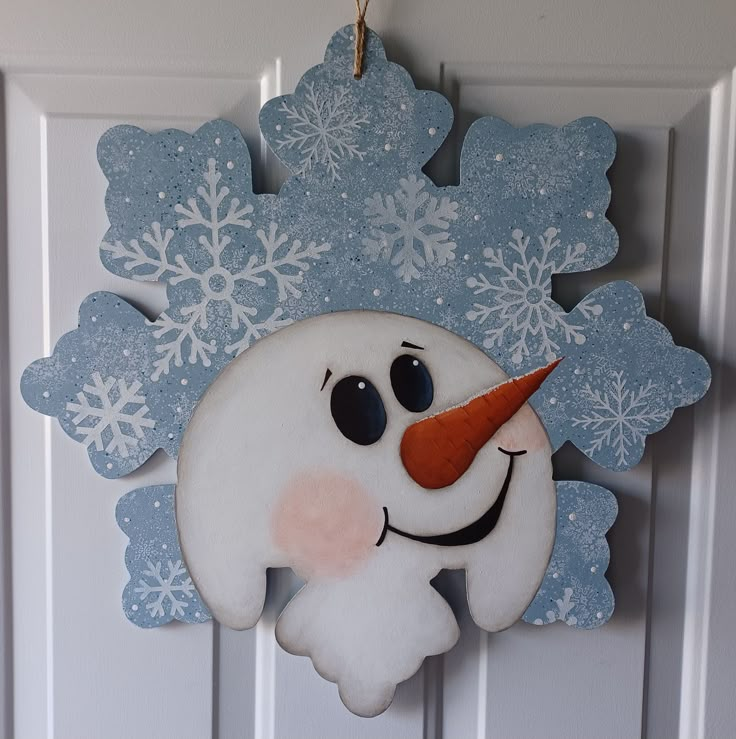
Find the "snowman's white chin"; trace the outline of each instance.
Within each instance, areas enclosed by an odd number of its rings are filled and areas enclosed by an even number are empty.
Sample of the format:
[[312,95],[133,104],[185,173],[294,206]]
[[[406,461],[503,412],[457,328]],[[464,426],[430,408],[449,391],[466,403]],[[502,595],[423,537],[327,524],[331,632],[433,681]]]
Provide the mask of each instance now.
[[459,629],[449,606],[431,585],[425,572],[397,567],[392,557],[380,553],[349,578],[337,580],[310,580],[288,604],[277,621],[276,636],[278,643],[289,653],[310,657],[318,673],[327,680],[337,683],[341,699],[352,712],[365,717],[377,716],[388,707],[398,684],[415,674],[427,655],[444,653],[453,647],[459,637]]

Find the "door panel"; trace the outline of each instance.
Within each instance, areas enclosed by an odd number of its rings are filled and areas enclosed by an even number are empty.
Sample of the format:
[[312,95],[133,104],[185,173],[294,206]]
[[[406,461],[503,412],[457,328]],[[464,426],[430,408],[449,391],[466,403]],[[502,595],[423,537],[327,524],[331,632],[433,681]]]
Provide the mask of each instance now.
[[[113,518],[117,497],[141,485],[175,480],[175,462],[159,452],[144,469],[117,481],[104,481],[89,468],[84,447],[69,440],[52,420],[27,413],[19,397],[11,396],[21,420],[14,435],[13,500],[14,531],[24,532],[14,538],[14,610],[17,736],[97,737],[130,735],[143,721],[152,735],[209,736],[213,725],[213,624],[191,629],[177,627],[148,631],[131,627],[122,613],[120,597],[127,575],[123,557],[127,541]],[[108,127],[125,121],[153,130],[175,125],[193,130],[211,117],[228,115],[246,131],[255,131],[261,91],[261,82],[191,80],[165,101],[165,85],[141,79],[119,79],[112,83],[74,77],[12,77],[9,83],[11,177],[28,178],[20,200],[16,198],[10,223],[10,243],[11,298],[12,385],[17,389],[19,373],[32,357],[47,354],[59,336],[74,327],[81,298],[98,289],[118,292],[153,314],[165,307],[165,294],[161,287],[128,282],[107,273],[97,258],[95,245],[107,228],[104,200],[106,182],[96,161],[96,141]],[[130,112],[119,113],[120,98],[132,101]],[[181,94],[186,89],[190,107],[182,107]],[[29,696],[45,696],[46,700],[29,702]],[[38,160],[28,162],[29,152]]]

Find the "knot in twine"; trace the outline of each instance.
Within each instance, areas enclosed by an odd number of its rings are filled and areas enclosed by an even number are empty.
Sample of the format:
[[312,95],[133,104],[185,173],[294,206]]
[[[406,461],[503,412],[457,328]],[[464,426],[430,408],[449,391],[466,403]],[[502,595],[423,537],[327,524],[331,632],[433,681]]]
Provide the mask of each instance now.
[[356,4],[357,14],[355,24],[355,50],[353,74],[354,78],[358,80],[362,78],[363,59],[364,55],[366,28],[365,17],[369,2],[369,0],[366,0],[362,8],[360,0],[355,0]]

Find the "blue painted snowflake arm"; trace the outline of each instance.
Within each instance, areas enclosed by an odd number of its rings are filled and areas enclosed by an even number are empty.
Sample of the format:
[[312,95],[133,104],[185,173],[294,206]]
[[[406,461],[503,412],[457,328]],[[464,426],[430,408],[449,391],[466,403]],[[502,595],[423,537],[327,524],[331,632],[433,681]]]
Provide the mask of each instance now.
[[115,478],[127,474],[140,466],[160,447],[173,455],[180,435],[196,401],[196,397],[182,395],[175,405],[165,401],[150,380],[151,365],[156,355],[156,340],[151,326],[143,315],[126,301],[111,293],[99,292],[88,296],[79,309],[79,328],[66,334],[59,340],[51,357],[35,361],[24,372],[21,381],[21,392],[26,402],[37,411],[58,418],[62,428],[71,438],[85,445],[94,469],[104,477]]
[[558,508],[555,545],[542,585],[523,617],[524,621],[537,625],[545,625],[559,621],[578,628],[590,629],[604,625],[610,618],[614,609],[614,595],[604,575],[609,563],[609,548],[605,535],[615,521],[618,509],[615,497],[610,491],[591,483],[565,481],[557,483]]
[[109,183],[105,201],[110,227],[100,247],[101,261],[111,272],[130,279],[167,282],[174,285],[192,279],[196,251],[203,246],[213,257],[213,266],[228,244],[241,245],[252,224],[250,216],[260,201],[252,192],[250,156],[241,132],[231,123],[217,119],[205,124],[192,135],[172,128],[152,135],[134,126],[122,125],[111,128],[100,138],[97,151],[99,163]]
[[[615,134],[604,121],[596,118],[582,118],[560,127],[538,124],[519,129],[498,118],[486,117],[475,121],[466,135],[461,154],[461,190],[475,217],[468,220],[469,241],[496,249],[515,239],[513,233],[520,230],[532,243],[527,247],[526,260],[539,259],[543,281],[555,273],[585,271],[607,264],[615,255],[619,246],[616,231],[606,217],[611,195],[607,172],[614,160],[616,149]],[[536,240],[551,229],[566,247],[547,255]],[[511,243],[509,253],[518,252],[519,243]],[[515,261],[524,261],[518,253]]]
[[286,197],[252,194],[250,157],[240,130],[226,121],[212,121],[191,134],[172,129],[152,135],[132,126],[118,126],[105,133],[98,146],[99,162],[110,183],[105,202],[111,225],[100,248],[103,263],[113,272],[131,279],[166,282],[169,306],[154,322],[157,356],[152,359],[151,380],[200,387],[205,386],[226,363],[260,337],[310,313],[300,301],[308,278],[304,275],[332,246],[323,236],[331,231],[329,221],[316,223],[301,207],[305,204],[304,192],[297,191],[298,203]]
[[446,301],[466,320],[457,330],[499,358],[508,372],[528,371],[567,353],[570,347],[586,341],[579,328],[551,296],[554,274],[589,270],[604,265],[615,256],[618,246],[617,233],[605,216],[610,200],[610,187],[606,174],[615,156],[616,142],[611,130],[601,119],[583,118],[558,128],[541,124],[518,129],[497,118],[482,118],[471,126],[463,146],[461,164],[461,183],[451,194],[459,203],[457,222],[453,226],[453,239],[459,243],[456,288]]
[[324,62],[307,71],[292,94],[275,98],[264,105],[260,115],[261,131],[275,154],[291,172],[310,186],[334,190],[336,195],[362,185],[364,191],[373,180],[379,185],[391,169],[404,176],[411,171],[417,173],[439,147],[452,126],[452,110],[448,101],[438,93],[417,90],[408,72],[398,65],[388,62],[380,38],[367,30],[363,77],[359,80],[353,79],[354,29],[348,25],[334,35],[327,49]]
[[116,521],[129,540],[124,559],[131,578],[123,590],[122,603],[125,616],[138,627],[151,628],[163,625],[175,619],[187,623],[202,623],[212,618],[194,586],[184,563],[177,536],[174,509],[175,485],[158,485],[134,490],[121,497],[116,508]]
[[621,281],[607,284],[589,294],[568,316],[569,321],[578,326],[584,341],[576,342],[566,349],[566,359],[555,371],[532,401],[547,430],[555,450],[568,439],[600,466],[624,471],[638,463],[643,455],[646,436],[663,428],[669,421],[675,408],[689,405],[700,399],[709,387],[711,374],[707,363],[701,355],[689,349],[675,345],[670,334],[662,324],[647,315],[642,294],[632,283]]

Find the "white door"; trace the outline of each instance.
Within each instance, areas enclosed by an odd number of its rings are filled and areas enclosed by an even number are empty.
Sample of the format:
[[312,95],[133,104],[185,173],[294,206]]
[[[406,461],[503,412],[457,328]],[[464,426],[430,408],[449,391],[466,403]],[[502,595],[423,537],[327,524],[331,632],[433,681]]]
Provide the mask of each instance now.
[[616,612],[609,626],[590,632],[519,625],[494,636],[475,628],[463,608],[462,577],[442,575],[438,584],[460,616],[462,640],[448,655],[428,659],[420,673],[400,687],[391,709],[370,721],[350,715],[307,660],[282,653],[273,640],[273,619],[291,590],[290,576],[279,572],[271,581],[266,616],[253,631],[238,633],[210,624],[139,630],[126,620],[120,607],[126,539],[113,519],[117,497],[138,486],[174,481],[174,463],[160,453],[138,472],[114,482],[101,479],[87,465],[83,448],[23,404],[18,391],[20,372],[74,325],[80,301],[95,289],[117,292],[152,314],[165,306],[164,292],[115,277],[102,267],[96,250],[107,225],[104,203],[105,181],[95,159],[96,142],[106,128],[125,121],[153,131],[170,126],[191,130],[212,117],[227,117],[242,128],[254,159],[256,189],[274,191],[283,177],[258,136],[257,113],[267,98],[292,90],[304,70],[320,61],[330,34],[355,17],[352,3],[344,0],[84,3],[67,0],[5,0],[0,10],[0,58],[5,107],[0,109],[0,172],[0,246],[7,258],[7,304],[0,307],[3,366],[2,420],[4,680],[1,693],[6,735],[26,739],[142,736],[194,738],[513,737],[728,737],[736,735],[734,610],[736,606],[734,462],[736,439],[731,369],[736,362],[726,319],[736,313],[736,301],[728,288],[736,273],[728,252],[736,249],[734,166],[736,143],[736,8],[731,0],[505,2],[420,0],[373,0],[367,23],[383,37],[390,58],[408,67],[419,87],[443,90],[456,108],[456,134],[428,169],[440,185],[455,179],[460,140],[472,119],[492,113],[516,123],[562,123],[583,115],[601,116],[613,126],[619,140],[610,217],[622,237],[619,257],[601,271],[557,279],[557,298],[568,307],[607,279],[629,278],[644,290],[650,314],[664,319],[678,342],[704,351],[716,373],[711,393],[696,410],[678,410],[671,425],[651,440],[643,463],[629,473],[604,472],[566,448],[556,457],[557,477],[598,482],[616,492],[621,512],[610,537]]

